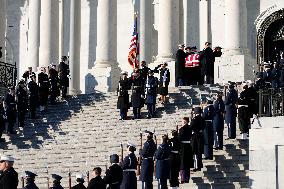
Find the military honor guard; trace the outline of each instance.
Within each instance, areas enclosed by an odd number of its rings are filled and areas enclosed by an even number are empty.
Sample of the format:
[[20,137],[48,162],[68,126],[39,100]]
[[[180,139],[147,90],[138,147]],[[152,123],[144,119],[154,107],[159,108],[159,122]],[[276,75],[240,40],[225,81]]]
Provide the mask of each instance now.
[[49,83],[48,74],[47,76],[45,67],[41,67],[40,69],[40,73],[38,75],[38,85],[39,99],[40,111],[44,111],[46,108],[48,100],[49,88]]
[[16,134],[16,132],[14,130],[14,126],[16,119],[16,114],[17,112],[16,107],[15,92],[15,88],[13,87],[9,87],[9,90],[7,94],[5,95],[3,103],[3,107],[5,112],[6,118],[7,116],[8,128],[8,133],[12,134]]
[[[146,79],[147,81],[148,74],[151,69],[147,67],[147,65],[146,61],[141,61],[141,66],[139,72],[140,70],[140,74],[142,79],[142,88],[145,89]],[[143,90],[143,95],[145,95],[145,90]]]
[[129,96],[128,91],[130,88],[130,82],[128,78],[127,77],[127,72],[123,71],[122,73],[121,71],[121,75],[117,90],[118,95],[117,108],[118,109],[120,109],[120,120],[126,120],[127,118],[127,112],[129,108]]
[[25,84],[26,84],[24,80],[20,80],[16,89],[16,100],[17,104],[18,118],[18,126],[20,127],[24,127],[25,123],[25,114],[26,116],[28,102],[27,101],[27,90]]
[[180,163],[180,169],[181,183],[189,183],[190,173],[190,168],[194,167],[193,166],[193,156],[191,144],[192,134],[192,130],[190,126],[189,125],[189,117],[184,117],[183,120],[183,126],[179,129],[179,133],[178,137],[181,144],[180,153],[181,162]]
[[238,100],[238,117],[239,127],[241,134],[241,139],[247,139],[247,136],[249,132],[250,120],[249,106],[248,106],[250,99],[249,100],[248,88],[247,84],[244,84],[243,89],[243,90],[240,94],[240,96]]
[[159,189],[167,189],[167,181],[170,177],[170,163],[169,159],[171,150],[171,148],[168,142],[168,137],[167,135],[163,135],[162,138],[162,144],[158,146],[158,147],[155,153],[156,167],[156,177],[158,180]]
[[132,144],[133,143],[128,143],[127,146],[128,152],[129,154],[125,157],[124,158],[122,164],[121,162],[121,166],[123,170],[123,179],[120,189],[137,189],[137,179],[136,174],[137,164],[138,164],[136,156],[134,153],[136,150],[136,145]]
[[123,171],[121,167],[120,167],[118,163],[119,163],[119,156],[116,154],[114,154],[110,156],[110,161],[111,165],[106,171],[104,179],[105,183],[108,185],[107,189],[120,189],[120,186],[122,182],[123,176]]
[[158,78],[154,77],[154,72],[151,70],[150,70],[146,81],[145,88],[145,93],[146,97],[145,102],[147,104],[148,114],[147,118],[151,118],[155,116],[155,112],[156,108],[155,107],[156,105],[157,89],[158,84],[157,79]]
[[61,181],[62,177],[60,175],[56,174],[52,174],[51,177],[52,175],[53,182],[53,186],[49,188],[52,189],[64,189],[61,185]]
[[[206,42],[205,45],[205,47],[201,53],[199,58],[201,62],[201,74],[204,79],[205,84],[213,84],[214,82],[214,65],[215,59],[213,51],[211,47],[211,43],[210,42]],[[201,84],[203,84],[202,82]]]
[[68,58],[66,56],[62,56],[61,61],[59,64],[58,69],[59,79],[61,90],[61,96],[62,98],[66,98],[67,93],[67,89],[69,86],[69,77],[68,77],[70,72],[68,62]]
[[90,181],[88,185],[87,189],[106,189],[106,184],[104,180],[102,179],[101,175],[102,169],[99,167],[95,167],[92,172],[93,177]]
[[36,82],[36,76],[34,75],[32,75],[30,80],[27,86],[28,86],[28,102],[29,106],[30,116],[31,119],[35,119],[36,117],[36,111],[38,100],[38,86]]
[[205,108],[204,109],[202,116],[204,118],[205,122],[205,127],[203,132],[204,136],[204,155],[206,160],[213,160],[213,154],[214,136],[214,131],[213,127],[214,113],[213,101],[209,98],[207,98],[207,104]]
[[14,170],[13,166],[14,162],[14,158],[10,156],[3,155],[0,159],[0,173],[1,171],[0,178],[0,188],[3,189],[17,189],[18,185],[18,173]]
[[146,134],[146,141],[144,144],[140,156],[141,154],[142,159],[141,170],[140,180],[142,181],[142,188],[145,189],[153,189],[153,181],[154,163],[154,155],[156,151],[157,147],[153,138],[154,133],[146,130],[145,132]]
[[133,115],[134,115],[133,119],[140,119],[141,117],[141,109],[143,105],[143,101],[142,97],[143,93],[143,80],[140,74],[139,69],[135,69],[132,75],[131,80],[131,90],[132,88],[131,100],[133,111]]
[[176,62],[177,72],[177,78],[178,80],[177,85],[179,86],[183,86],[184,84],[184,80],[185,64],[185,59],[187,55],[184,51],[185,44],[184,46],[184,44],[180,44],[178,47],[178,49],[176,53],[176,60],[175,64]]
[[77,184],[70,189],[86,189],[86,187],[84,185],[84,176],[81,174],[76,174],[76,180]]
[[214,142],[215,148],[216,150],[220,150],[223,149],[223,140],[224,122],[224,117],[225,105],[222,99],[222,95],[220,92],[217,96],[217,99],[215,100],[213,105],[214,109],[214,117],[213,121],[214,135]]
[[236,104],[238,99],[238,95],[236,90],[234,88],[235,83],[230,83],[229,88],[225,101],[225,121],[228,127],[228,138],[231,139],[235,139],[236,137],[236,125],[237,109]]
[[158,88],[159,94],[161,95],[160,99],[161,97],[162,104],[166,103],[166,97],[168,94],[168,87],[170,80],[170,72],[168,68],[167,69],[167,64],[165,61],[164,63],[157,66],[154,70],[154,72],[159,73],[160,73],[159,84],[159,90]]
[[25,178],[26,184],[24,188],[22,189],[40,189],[36,186],[35,181],[35,177],[38,176],[34,173],[29,171],[25,171]]

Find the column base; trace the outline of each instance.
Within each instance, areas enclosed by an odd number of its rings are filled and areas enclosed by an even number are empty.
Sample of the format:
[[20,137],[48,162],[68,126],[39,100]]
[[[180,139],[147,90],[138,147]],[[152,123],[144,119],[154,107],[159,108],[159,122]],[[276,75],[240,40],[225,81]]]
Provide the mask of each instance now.
[[226,83],[229,81],[240,82],[246,80],[250,80],[254,81],[255,77],[254,71],[256,71],[257,67],[256,60],[251,57],[251,55],[247,54],[245,55],[238,55],[226,56],[218,58],[216,58],[214,66],[214,79],[215,83]]
[[161,63],[166,62],[170,62],[175,60],[174,57],[174,55],[172,54],[168,55],[158,55],[156,61],[155,62]]
[[82,91],[77,89],[71,89],[70,87],[69,91],[69,95],[77,95],[82,94]]

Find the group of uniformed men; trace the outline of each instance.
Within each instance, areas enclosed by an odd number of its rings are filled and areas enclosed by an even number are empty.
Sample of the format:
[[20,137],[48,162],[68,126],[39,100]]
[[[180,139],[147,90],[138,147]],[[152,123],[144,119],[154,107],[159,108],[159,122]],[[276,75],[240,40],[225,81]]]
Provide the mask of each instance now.
[[39,111],[45,111],[48,103],[48,96],[51,104],[55,104],[57,96],[61,95],[60,94],[60,88],[62,98],[66,98],[67,89],[69,81],[68,77],[69,73],[68,58],[65,56],[63,56],[61,61],[57,72],[56,65],[52,65],[50,68],[41,67],[39,72],[37,78],[31,67],[23,74],[23,79],[21,79],[16,87],[10,86],[7,93],[1,101],[0,106],[0,138],[1,138],[3,130],[5,130],[5,122],[9,123],[8,124],[8,133],[15,134],[14,127],[14,123],[16,122],[16,118],[18,118],[18,127],[24,127],[25,123],[25,117],[28,110],[30,113],[30,118],[32,119],[36,118],[36,110],[39,105]]

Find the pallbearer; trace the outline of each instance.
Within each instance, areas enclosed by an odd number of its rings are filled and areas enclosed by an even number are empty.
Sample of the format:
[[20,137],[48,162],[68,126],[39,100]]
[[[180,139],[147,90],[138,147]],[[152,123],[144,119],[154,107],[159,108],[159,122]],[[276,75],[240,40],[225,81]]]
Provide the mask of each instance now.
[[204,153],[205,159],[209,159],[212,160],[213,158],[213,153],[214,137],[214,133],[213,124],[214,114],[213,101],[209,98],[207,98],[207,105],[204,110],[202,115],[205,121],[204,136]]
[[225,120],[228,127],[228,138],[231,139],[235,139],[236,137],[236,120],[237,112],[236,103],[238,99],[238,95],[236,90],[234,88],[235,83],[230,83],[229,88],[228,94],[227,94],[225,102]]
[[64,189],[61,185],[61,181],[62,177],[61,176],[56,174],[53,174],[51,175],[53,179],[53,187],[49,188],[52,189]]
[[110,160],[111,166],[107,169],[106,174],[104,178],[105,183],[108,184],[108,189],[119,189],[122,182],[123,176],[123,172],[122,168],[118,165],[119,161],[119,156],[116,154],[114,154],[110,156]]
[[38,176],[34,173],[29,171],[25,171],[26,187],[25,185],[24,189],[40,189],[36,186],[35,181],[35,177]]
[[214,103],[213,105],[214,109],[214,118],[213,122],[214,134],[214,139],[215,149],[218,150],[223,149],[223,139],[224,121],[224,113],[225,107],[224,103],[222,99],[222,93],[219,93],[217,96],[217,98]]
[[141,168],[141,173],[140,178],[142,182],[142,188],[145,189],[153,189],[153,183],[152,185],[153,180],[154,162],[153,158],[157,147],[153,139],[153,132],[145,130],[146,136],[146,141],[143,146],[143,148],[141,152],[142,161]]
[[172,137],[169,141],[169,144],[171,148],[170,159],[170,187],[174,188],[178,188],[179,186],[179,181],[178,176],[179,178],[180,162],[180,142],[178,136],[178,131],[173,129],[171,133]]

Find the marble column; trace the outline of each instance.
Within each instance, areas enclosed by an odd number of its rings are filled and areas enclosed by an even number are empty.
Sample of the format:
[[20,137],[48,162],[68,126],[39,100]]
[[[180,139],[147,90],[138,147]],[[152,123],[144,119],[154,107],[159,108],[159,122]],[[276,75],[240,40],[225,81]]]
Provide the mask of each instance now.
[[95,79],[97,83],[96,90],[104,92],[111,91],[115,91],[118,83],[119,72],[117,60],[117,0],[98,0],[97,15],[97,39],[96,58],[95,65],[93,68],[94,72],[93,72]]
[[210,43],[212,39],[211,36],[211,1],[209,0],[200,0],[199,5],[199,14],[200,26],[199,24],[200,30],[200,40],[199,45],[201,50],[204,48],[205,42],[209,41]]
[[151,46],[152,41],[153,23],[153,8],[150,0],[140,0],[140,29],[139,35],[140,47],[140,59],[141,61],[145,60],[149,64],[152,59],[152,44]]
[[29,17],[28,36],[28,66],[26,67],[32,67],[33,71],[36,72],[39,64],[39,46],[40,40],[39,42],[40,32],[40,1],[38,0],[29,0]]
[[70,52],[70,57],[69,62],[70,72],[71,78],[69,88],[69,94],[74,95],[79,94],[80,92],[80,43],[81,21],[80,23],[81,16],[80,18],[81,10],[81,2],[77,0],[71,0],[70,3],[70,48],[69,46]]
[[2,58],[0,60],[4,60],[5,46],[5,40],[6,24],[6,0],[0,0],[0,47],[2,47]]
[[59,61],[60,61],[62,56],[64,55],[64,36],[65,30],[64,26],[65,16],[64,18],[65,13],[64,4],[65,4],[65,0],[60,0],[59,5]]
[[174,56],[177,49],[178,44],[179,40],[179,1],[177,0],[160,0],[159,3],[159,18],[158,29],[159,27],[158,34],[158,53],[157,60],[158,62],[162,62],[167,61],[167,62],[172,61],[174,60]]

